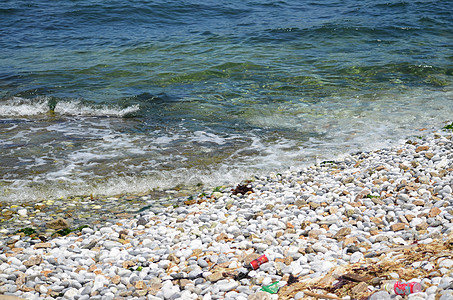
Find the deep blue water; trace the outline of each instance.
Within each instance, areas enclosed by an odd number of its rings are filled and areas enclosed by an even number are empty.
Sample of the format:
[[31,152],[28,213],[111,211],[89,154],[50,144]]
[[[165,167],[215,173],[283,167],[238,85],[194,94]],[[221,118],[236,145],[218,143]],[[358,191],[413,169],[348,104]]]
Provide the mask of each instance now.
[[388,146],[407,136],[420,134],[417,129],[439,127],[453,118],[453,3],[449,1],[236,1],[44,1],[3,0],[0,14],[0,200],[30,200],[84,193],[111,194],[173,188],[177,184],[213,186],[236,182],[251,175],[283,170],[338,156],[347,152]]

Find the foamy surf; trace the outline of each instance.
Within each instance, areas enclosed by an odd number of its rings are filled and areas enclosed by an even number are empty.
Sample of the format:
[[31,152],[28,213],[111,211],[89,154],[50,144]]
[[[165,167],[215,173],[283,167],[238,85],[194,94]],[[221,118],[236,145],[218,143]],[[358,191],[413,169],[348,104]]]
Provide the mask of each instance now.
[[0,101],[0,116],[5,117],[19,117],[36,116],[55,113],[56,114],[64,116],[99,117],[124,117],[137,112],[141,109],[138,104],[131,105],[123,108],[118,105],[110,104],[107,105],[91,103],[77,99],[65,100],[66,99],[57,100],[52,97],[41,97],[30,99],[19,97],[12,97],[2,101]]
[[[448,108],[453,96],[451,91],[436,92],[415,89],[405,94],[388,94],[370,99],[332,98],[308,108],[303,104],[288,104],[269,118],[260,110],[249,109],[242,123],[249,131],[234,127],[226,130],[221,126],[204,127],[192,120],[181,120],[176,123],[155,123],[155,117],[109,118],[104,108],[100,117],[92,116],[80,109],[80,102],[58,102],[54,109],[58,115],[58,103],[67,110],[63,118],[36,118],[32,115],[18,119],[11,117],[3,118],[0,146],[2,157],[0,200],[17,201],[91,193],[109,195],[171,189],[177,186],[216,186],[236,183],[251,176],[300,167],[311,163],[334,159],[346,153],[390,147],[404,138],[424,134],[423,128],[440,128],[446,122],[451,121],[451,112]],[[17,106],[24,104],[23,99],[10,100]]]

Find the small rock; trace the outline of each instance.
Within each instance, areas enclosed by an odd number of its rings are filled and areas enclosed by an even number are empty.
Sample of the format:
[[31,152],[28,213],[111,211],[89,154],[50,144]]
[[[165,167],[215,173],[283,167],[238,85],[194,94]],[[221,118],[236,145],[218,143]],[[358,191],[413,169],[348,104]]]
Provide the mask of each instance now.
[[62,218],[58,218],[58,219],[50,221],[51,222],[46,223],[46,225],[48,228],[57,230],[69,228],[69,223],[65,220]]
[[64,298],[68,299],[72,299],[78,294],[78,290],[75,288],[71,288],[64,293]]
[[256,253],[252,253],[248,255],[247,255],[244,260],[244,265],[250,265],[251,262],[259,257],[260,257],[260,255]]
[[265,251],[268,247],[268,245],[264,243],[257,243],[253,244],[253,246],[256,250],[257,252],[261,252]]
[[179,264],[180,260],[176,255],[175,253],[171,253],[169,254],[167,259],[171,261],[177,263],[175,264]]
[[200,258],[197,260],[197,264],[202,268],[205,268],[209,266],[209,265],[205,259]]
[[374,293],[369,297],[369,300],[390,300],[391,298],[390,294],[386,291],[378,291]]
[[351,228],[345,227],[344,227],[337,231],[337,233],[332,237],[335,239],[340,241],[345,238],[345,237],[351,233]]
[[26,217],[27,215],[27,209],[23,208],[25,209],[20,209],[16,212],[20,215],[18,216]]
[[428,176],[420,176],[418,177],[417,178],[418,182],[424,184],[429,184],[430,180]]
[[312,245],[312,249],[316,252],[326,253],[329,250],[323,246],[322,243],[318,242]]
[[425,155],[426,158],[431,159],[435,156],[434,155],[432,152],[426,152]]
[[422,267],[425,271],[429,272],[433,270],[435,267],[435,265],[431,263],[427,263],[422,266]]
[[15,282],[17,286],[21,286],[25,284],[26,279],[26,275],[24,273],[20,273]]
[[186,274],[181,272],[179,273],[174,273],[170,275],[173,279],[182,279],[186,277]]
[[123,268],[127,269],[135,266],[136,265],[135,262],[128,260],[129,261],[124,261],[122,264]]
[[383,222],[382,218],[372,217],[370,217],[370,221],[374,223],[375,225],[379,225],[383,224]]
[[179,280],[179,287],[180,285],[181,289],[185,289],[186,286],[190,284],[194,284],[193,283],[191,280],[187,279],[183,279]]
[[227,234],[222,232],[222,233],[219,234],[215,239],[217,242],[222,241],[228,241],[228,236]]
[[364,282],[361,282],[355,286],[351,289],[352,294],[358,297],[362,294],[368,291],[368,284]]
[[162,286],[163,286],[161,282],[159,282],[155,281],[158,279],[156,279],[150,283],[148,290],[151,295],[155,295],[161,290]]
[[426,201],[420,200],[415,200],[411,203],[417,206],[424,206],[425,202]]
[[121,277],[118,275],[116,275],[111,278],[111,282],[116,285],[120,283],[121,281]]
[[162,290],[162,292],[164,299],[171,299],[177,292],[178,291],[174,289],[172,285],[163,285]]
[[429,148],[429,146],[418,146],[415,151],[417,153],[424,151],[427,151]]
[[91,241],[87,244],[81,247],[83,249],[88,249],[90,250],[95,247],[98,241],[99,240],[93,240]]
[[301,207],[307,204],[307,203],[306,201],[302,199],[299,199],[295,201],[295,206],[300,207]]
[[38,255],[39,256],[33,256],[28,260],[22,263],[27,267],[29,267],[41,264],[43,260],[42,261],[42,256]]
[[114,241],[113,241],[108,240],[104,242],[103,245],[107,250],[112,250],[114,248],[123,246],[122,245],[122,244],[118,242]]
[[223,195],[223,193],[219,192],[213,192],[212,195],[215,199],[218,199],[222,197]]
[[394,223],[396,224],[392,224],[390,228],[391,228],[392,231],[399,231],[404,229],[407,224],[403,223]]
[[451,293],[446,293],[442,295],[439,299],[440,300],[453,300],[453,293],[449,292]]
[[400,163],[399,166],[400,169],[405,170],[403,171],[409,170],[410,167],[404,164]]
[[444,267],[449,269],[453,267],[453,259],[445,259],[443,260],[438,263],[439,267]]
[[145,285],[144,281],[140,280],[136,282],[135,283],[135,288],[140,290],[145,289],[147,288],[146,283]]
[[37,249],[48,248],[52,247],[51,243],[47,242],[43,243],[38,243],[34,245],[34,249]]
[[422,223],[418,224],[414,227],[416,227],[416,230],[420,231],[421,230],[426,230],[429,226],[427,222],[423,221]]
[[249,294],[248,300],[272,300],[271,294],[268,293],[263,291],[258,291],[257,293],[250,295]]
[[238,287],[238,283],[236,281],[232,280],[228,280],[222,281],[224,280],[217,282],[217,285],[222,292],[227,292],[232,290]]
[[360,262],[363,258],[363,254],[360,252],[355,252],[351,255],[350,260],[350,261],[352,264]]
[[[144,297],[148,292],[147,290],[143,289],[138,289],[140,290],[136,290],[133,294],[133,296],[138,297]],[[103,295],[105,296],[108,294]]]
[[91,286],[87,286],[83,288],[80,293],[82,295],[90,295],[91,291]]
[[347,248],[346,252],[349,253],[354,253],[360,251],[359,247],[355,245],[351,245]]
[[216,282],[223,278],[223,273],[219,271],[217,272],[215,272],[209,275],[208,275],[206,279],[212,282]]
[[435,207],[431,208],[431,209],[429,213],[429,217],[432,218],[439,215],[441,212],[441,211],[438,207]]
[[350,176],[345,178],[342,180],[343,185],[344,184],[352,183],[354,181],[354,177],[352,176]]
[[143,225],[143,226],[147,224],[148,224],[148,222],[145,218],[142,217],[137,221],[137,225]]

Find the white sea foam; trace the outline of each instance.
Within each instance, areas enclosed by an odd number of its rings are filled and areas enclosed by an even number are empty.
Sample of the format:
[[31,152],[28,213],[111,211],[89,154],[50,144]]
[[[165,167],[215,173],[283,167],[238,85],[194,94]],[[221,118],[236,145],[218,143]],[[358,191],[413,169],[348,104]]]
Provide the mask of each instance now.
[[215,143],[220,145],[225,144],[226,140],[218,135],[211,133],[203,131],[197,131],[191,136],[192,140],[199,142],[204,142]]
[[169,143],[178,139],[182,138],[183,137],[178,134],[173,134],[175,135],[165,135],[156,137],[153,141],[155,144],[162,145],[169,144]]
[[[69,116],[96,116],[100,117],[104,116],[109,117],[123,117],[140,110],[140,106],[136,104],[123,108],[116,105],[102,105],[92,104],[78,100],[61,100],[55,103],[55,106],[53,110],[57,114]],[[46,114],[51,112],[51,107],[50,102],[54,100],[47,97],[43,97],[31,99],[17,97],[13,97],[0,102],[0,116],[6,117],[29,116],[34,116]]]
[[110,106],[88,105],[80,101],[76,100],[70,101],[62,101],[58,102],[54,110],[55,112],[63,115],[78,116],[99,116],[118,117],[122,117],[140,110],[139,105],[133,105],[125,108],[121,108],[116,106]]
[[0,102],[0,116],[8,117],[23,116],[31,116],[48,113],[49,109],[46,101],[39,101],[31,102],[30,100],[18,97],[14,97],[4,101]]

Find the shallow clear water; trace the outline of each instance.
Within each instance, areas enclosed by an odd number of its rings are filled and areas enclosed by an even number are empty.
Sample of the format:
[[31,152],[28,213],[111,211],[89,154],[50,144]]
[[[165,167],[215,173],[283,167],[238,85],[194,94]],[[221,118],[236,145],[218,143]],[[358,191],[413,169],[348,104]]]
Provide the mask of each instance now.
[[35,2],[6,0],[0,9],[0,171],[0,200],[17,201],[58,197],[70,194],[112,194],[170,188],[180,184],[214,186],[236,182],[251,175],[283,170],[334,157],[342,153],[388,146],[407,136],[421,134],[417,129],[439,127],[453,120],[453,8],[448,1],[297,1],[186,1],[43,1]]

